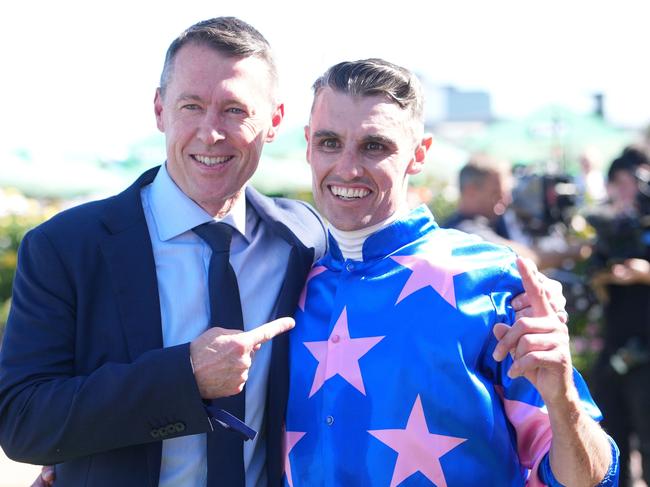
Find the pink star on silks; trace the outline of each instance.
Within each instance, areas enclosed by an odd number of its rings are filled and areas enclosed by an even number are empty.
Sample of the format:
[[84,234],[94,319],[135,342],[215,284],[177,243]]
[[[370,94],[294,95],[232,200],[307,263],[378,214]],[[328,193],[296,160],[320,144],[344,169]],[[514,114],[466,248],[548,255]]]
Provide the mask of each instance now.
[[438,487],[447,487],[446,481],[440,461],[441,457],[465,441],[467,439],[441,435],[431,434],[428,429],[420,397],[418,394],[405,429],[379,430],[367,431],[372,435],[398,453],[390,487],[396,486],[413,474],[419,471]]
[[287,478],[288,486],[293,487],[292,474],[290,460],[289,455],[295,444],[299,442],[302,437],[307,433],[305,432],[300,432],[286,431],[285,429],[285,457],[284,470]]
[[338,374],[355,388],[365,395],[365,389],[359,365],[359,359],[384,338],[384,336],[357,338],[350,338],[347,317],[346,309],[344,308],[327,341],[311,342],[303,343],[319,363],[317,367],[309,397],[311,397],[321,388],[325,381]]
[[304,311],[305,304],[308,284],[309,284],[310,280],[323,272],[327,270],[327,268],[323,266],[317,266],[312,268],[306,279],[305,284],[300,296],[298,305],[301,310]]
[[470,270],[490,265],[484,262],[472,262],[465,258],[452,256],[451,246],[435,242],[433,250],[427,251],[427,255],[435,256],[435,263],[419,255],[392,256],[391,258],[399,264],[412,270],[412,273],[406,282],[395,304],[417,291],[430,285],[443,299],[456,309],[456,301],[454,283],[454,276],[465,273]]

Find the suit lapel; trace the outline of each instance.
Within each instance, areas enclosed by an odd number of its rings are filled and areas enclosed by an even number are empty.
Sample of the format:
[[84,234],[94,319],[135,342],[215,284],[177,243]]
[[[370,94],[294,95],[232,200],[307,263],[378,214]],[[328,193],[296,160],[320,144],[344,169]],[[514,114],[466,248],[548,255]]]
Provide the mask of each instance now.
[[162,347],[162,336],[159,299],[155,265],[151,242],[141,202],[140,193],[141,188],[152,181],[157,172],[157,168],[146,172],[129,188],[114,198],[114,203],[103,216],[103,221],[110,233],[100,245],[113,282],[113,287],[131,360],[135,360],[143,353],[149,350]]
[[147,228],[145,224],[135,226],[118,234],[108,237],[102,244],[102,250],[112,277],[114,290],[131,360],[135,360],[146,351],[163,347],[159,299],[154,260]]

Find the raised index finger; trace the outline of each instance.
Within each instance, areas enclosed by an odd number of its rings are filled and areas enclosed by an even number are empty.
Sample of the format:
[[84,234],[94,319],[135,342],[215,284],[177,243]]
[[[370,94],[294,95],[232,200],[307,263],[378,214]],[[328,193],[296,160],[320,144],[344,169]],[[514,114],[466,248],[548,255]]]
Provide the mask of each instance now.
[[269,341],[279,334],[284,333],[292,329],[295,325],[294,319],[290,317],[283,317],[264,324],[258,327],[243,333],[245,334],[250,341],[252,347],[259,344],[262,344]]
[[519,257],[517,260],[517,266],[522,278],[523,285],[533,311],[533,316],[537,317],[550,315],[555,313],[547,297],[543,287],[536,275],[536,267],[532,261]]

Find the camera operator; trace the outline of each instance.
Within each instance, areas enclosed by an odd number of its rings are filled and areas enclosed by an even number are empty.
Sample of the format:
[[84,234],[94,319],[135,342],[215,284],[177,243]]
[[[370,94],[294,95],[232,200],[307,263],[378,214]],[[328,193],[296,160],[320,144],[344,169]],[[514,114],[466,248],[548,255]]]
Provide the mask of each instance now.
[[[510,169],[504,162],[486,154],[475,154],[461,170],[459,174],[460,194],[457,211],[441,226],[459,229],[466,232],[476,234],[488,241],[509,246],[518,254],[532,259],[540,269],[560,268],[567,259],[581,259],[585,257],[584,251],[586,247],[580,244],[570,245],[563,239],[561,245],[554,248],[543,248],[537,245],[516,220],[515,214],[511,211],[513,178]],[[540,199],[544,197],[544,192],[540,189]]]
[[648,157],[642,150],[627,148],[621,156],[613,161],[608,172],[608,192],[610,201],[599,214],[588,219],[597,230],[594,261],[598,269],[591,282],[604,303],[604,347],[592,373],[594,395],[604,415],[603,426],[619,445],[621,466],[620,486],[631,486],[629,460],[631,439],[636,436],[642,459],[644,481],[650,486],[650,226],[647,221],[650,216],[650,183],[647,176]]

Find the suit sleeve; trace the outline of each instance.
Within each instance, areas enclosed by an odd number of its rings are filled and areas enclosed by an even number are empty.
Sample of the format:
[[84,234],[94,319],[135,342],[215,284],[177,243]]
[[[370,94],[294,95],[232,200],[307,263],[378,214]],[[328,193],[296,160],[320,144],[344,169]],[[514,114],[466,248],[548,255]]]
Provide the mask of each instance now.
[[120,363],[103,360],[100,366],[87,375],[77,374],[77,299],[79,292],[68,269],[44,232],[37,228],[28,234],[21,245],[13,291],[12,305],[0,354],[0,444],[8,456],[18,461],[41,464],[52,464],[103,451],[184,435],[205,432],[211,428],[193,376],[189,359],[189,344],[146,352],[130,363]]

